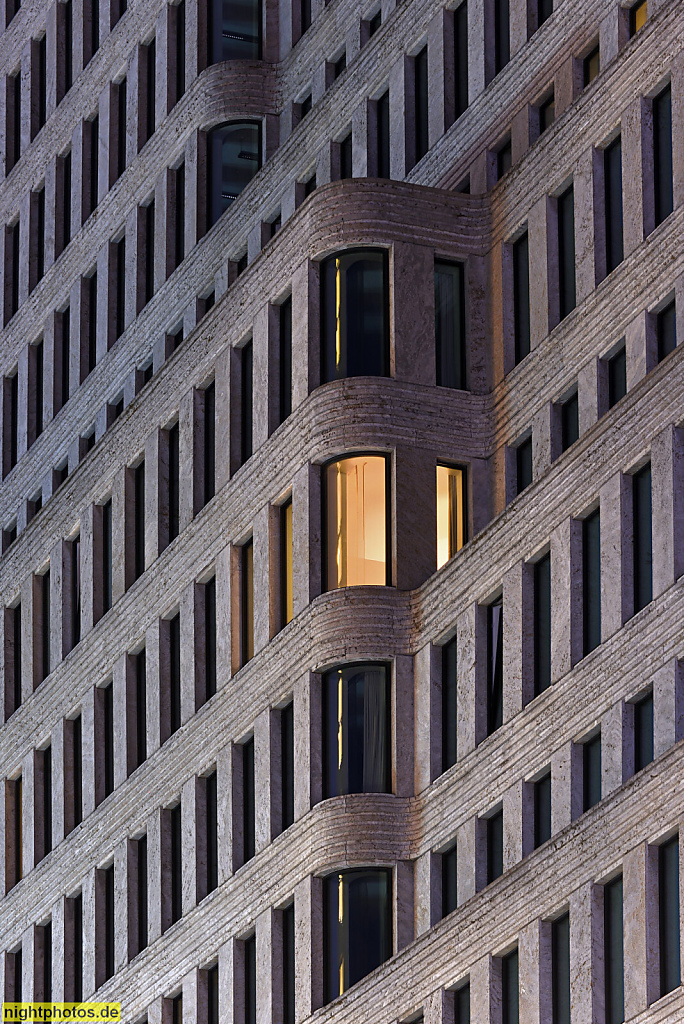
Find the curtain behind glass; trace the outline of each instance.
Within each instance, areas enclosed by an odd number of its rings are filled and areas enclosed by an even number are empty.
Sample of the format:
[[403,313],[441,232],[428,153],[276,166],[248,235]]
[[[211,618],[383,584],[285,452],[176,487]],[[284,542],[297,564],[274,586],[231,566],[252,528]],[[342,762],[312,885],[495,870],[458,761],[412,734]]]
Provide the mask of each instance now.
[[324,798],[351,793],[386,792],[390,790],[390,757],[389,690],[386,667],[380,665],[356,666],[334,670],[326,674],[324,682]]
[[322,269],[322,382],[356,376],[387,376],[389,372],[389,350],[387,272],[387,254],[383,251],[366,250],[340,253],[325,260]]
[[237,197],[260,168],[260,125],[256,122],[238,122],[217,127],[209,133],[207,158],[208,162],[208,202],[209,226],[213,225]]
[[335,873],[324,880],[324,1001],[331,1001],[388,959],[392,954],[391,887],[390,871],[386,869],[358,869]]
[[331,464],[326,469],[327,534],[327,589],[358,585],[387,585],[386,538],[386,461],[384,456],[353,456]]

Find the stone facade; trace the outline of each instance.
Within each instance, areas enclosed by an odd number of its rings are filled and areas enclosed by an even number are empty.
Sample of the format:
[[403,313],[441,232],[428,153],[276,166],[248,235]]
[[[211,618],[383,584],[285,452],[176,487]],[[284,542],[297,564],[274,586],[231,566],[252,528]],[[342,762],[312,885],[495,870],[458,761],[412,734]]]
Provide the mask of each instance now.
[[[378,3],[312,0],[312,25],[301,37],[299,4],[263,0],[263,59],[207,65],[206,2],[184,0],[185,79],[179,83],[179,6],[154,0],[130,0],[126,11],[99,0],[99,46],[93,51],[92,2],[0,1],[0,239],[2,480],[0,484],[0,660],[4,699],[0,743],[0,992],[38,1000],[45,996],[45,924],[50,923],[52,997],[72,999],[74,898],[80,893],[83,916],[83,998],[120,999],[125,1020],[169,1024],[178,992],[187,1024],[208,1022],[208,970],[218,963],[220,1021],[245,1024],[245,939],[256,934],[256,1021],[283,1022],[283,909],[295,900],[295,1020],[455,1023],[454,991],[469,979],[472,1021],[502,1024],[502,956],[518,948],[520,1021],[551,1024],[553,921],[569,910],[572,1023],[607,1024],[604,1000],[604,883],[623,874],[624,1020],[654,1023],[684,1020],[682,987],[661,996],[658,847],[678,832],[683,813],[684,674],[679,579],[684,571],[684,369],[679,347],[659,360],[658,315],[674,298],[677,336],[684,337],[684,7],[675,0],[649,0],[646,24],[630,36],[630,11],[615,0],[562,1],[538,30],[529,0],[510,0],[510,62],[494,73],[494,0],[468,0],[468,108],[454,118],[454,9],[438,0],[382,1],[380,28],[370,34]],[[322,672],[358,660],[391,664],[392,792],[322,799]],[[322,464],[358,450],[387,453],[390,465],[391,586],[322,590]],[[320,383],[320,263],[327,254],[364,245],[389,250],[390,376]],[[393,957],[332,1003],[323,1006],[323,877],[342,868],[374,865],[393,869]],[[262,169],[211,228],[207,208],[207,132],[240,118],[262,123]],[[468,391],[436,387],[434,258],[465,265]],[[469,541],[437,573],[435,465],[441,460],[467,466]],[[632,475],[650,461],[652,485],[652,599],[634,615]],[[601,508],[601,644],[583,657],[582,521]],[[655,225],[653,100],[669,84],[672,100],[673,211]],[[621,132],[624,259],[607,274],[602,150]],[[533,566],[548,551],[551,559],[551,685],[535,697]],[[503,725],[487,736],[486,606],[503,594]],[[574,188],[576,308],[560,318],[557,200],[571,182]],[[526,228],[529,242],[530,353],[515,365],[512,247]],[[442,647],[457,637],[458,760],[442,773]],[[294,823],[282,831],[280,715],[294,703]],[[241,652],[241,547],[251,536],[254,550],[254,656],[245,665]],[[279,507],[291,496],[293,512],[293,620],[282,625]],[[279,423],[279,305],[292,300],[292,414]],[[256,780],[255,855],[243,864],[243,743],[253,736]],[[241,350],[249,339],[253,349],[253,454],[241,465]],[[428,45],[428,152],[416,162],[415,57]],[[601,801],[583,813],[583,742],[601,730]],[[170,810],[181,802],[182,918],[171,924]],[[218,885],[207,895],[206,778],[217,773]],[[635,773],[635,701],[653,695],[653,761]],[[216,693],[205,702],[205,584],[216,587]],[[138,953],[136,841],[147,836],[148,946]],[[135,656],[146,651],[146,757],[135,760]],[[551,772],[551,840],[534,849],[534,782]],[[215,494],[204,502],[207,387],[215,388]],[[171,619],[180,613],[180,728],[170,722]],[[487,820],[503,809],[503,875],[487,882]],[[377,179],[378,98],[389,91],[390,179]],[[457,908],[442,917],[442,856],[457,843]],[[145,459],[143,572],[136,573],[135,468]],[[179,451],[178,537],[170,526],[169,444],[176,423]],[[609,409],[608,361],[625,341],[626,395]],[[105,962],[106,869],[114,865],[114,975]],[[577,391],[579,439],[563,452],[561,404]],[[74,722],[82,729],[82,821],[74,827]],[[531,435],[533,481],[518,495],[515,448]],[[104,518],[112,514],[111,609],[101,579]],[[154,200],[153,295],[146,302],[146,206]],[[155,125],[147,124],[146,46],[155,39]],[[122,323],[116,324],[116,242],[126,237]],[[105,689],[112,683],[112,765],[104,764]],[[584,86],[583,59],[599,43],[599,76]],[[351,131],[353,176],[341,180],[341,145]],[[541,133],[539,107],[554,90],[555,119]],[[75,607],[73,545],[80,541],[80,605]],[[72,86],[64,78],[68,18],[72,27]],[[499,175],[499,150],[510,141],[512,167]],[[93,152],[98,154],[97,201],[91,213]],[[21,831],[15,813],[17,777],[22,776]],[[45,840],[46,791],[51,804],[51,841]],[[174,266],[179,231],[186,257]],[[185,202],[175,195],[183,164]],[[343,46],[347,69],[333,74]],[[51,790],[43,751],[51,748]]]

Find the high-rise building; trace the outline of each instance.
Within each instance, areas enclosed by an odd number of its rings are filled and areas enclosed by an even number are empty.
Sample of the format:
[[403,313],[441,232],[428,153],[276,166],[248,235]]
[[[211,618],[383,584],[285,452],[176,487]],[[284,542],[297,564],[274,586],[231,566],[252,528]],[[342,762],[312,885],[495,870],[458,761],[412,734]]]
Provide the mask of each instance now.
[[684,366],[677,340],[684,335],[684,5],[678,0],[381,0],[0,0],[0,381],[0,663],[0,992],[6,1001],[119,1001],[129,1024],[409,1024],[649,1024],[684,1021],[680,942],[684,743]]

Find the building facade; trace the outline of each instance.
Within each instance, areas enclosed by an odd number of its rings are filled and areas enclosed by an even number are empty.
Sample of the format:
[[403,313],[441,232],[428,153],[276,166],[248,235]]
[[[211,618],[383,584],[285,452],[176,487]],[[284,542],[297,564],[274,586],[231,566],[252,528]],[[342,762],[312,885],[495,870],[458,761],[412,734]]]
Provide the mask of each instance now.
[[385,1024],[606,1024],[684,1020],[681,962],[684,684],[681,577],[684,572],[684,376],[677,339],[684,336],[684,7],[676,0],[461,0],[329,0],[0,0],[0,285],[1,469],[0,986],[6,1001],[119,1001],[132,1024],[299,1024],[307,1020]]

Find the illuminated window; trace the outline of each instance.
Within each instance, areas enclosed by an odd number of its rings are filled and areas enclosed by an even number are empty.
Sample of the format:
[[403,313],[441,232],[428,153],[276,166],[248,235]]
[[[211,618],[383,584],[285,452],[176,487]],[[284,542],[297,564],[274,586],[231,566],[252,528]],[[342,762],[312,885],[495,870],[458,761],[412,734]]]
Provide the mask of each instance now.
[[220,126],[212,130],[208,136],[208,200],[209,226],[213,225],[237,197],[257,172],[260,166],[261,142],[260,124],[256,122],[238,122]]
[[648,16],[647,5],[647,0],[641,0],[630,9],[630,36],[634,36],[645,24]]
[[598,76],[600,68],[600,58],[599,47],[597,46],[584,58],[583,67],[584,83],[585,87],[588,85]]
[[352,250],[329,257],[322,264],[322,382],[354,376],[387,376],[389,372],[389,331],[387,273],[387,252],[380,250]]
[[327,590],[356,585],[388,585],[387,498],[387,459],[381,455],[356,455],[331,463],[326,468]]
[[466,539],[465,476],[465,469],[442,465],[437,465],[437,569],[441,568],[455,553],[461,549]]
[[330,1002],[387,960],[392,954],[391,874],[388,869],[355,869],[335,873],[324,880],[324,1002]]
[[292,500],[290,499],[281,509],[281,592],[282,626],[292,621],[293,615],[293,513]]
[[380,664],[343,666],[326,673],[324,685],[324,783],[323,792],[325,798],[351,793],[390,792],[391,780],[390,753],[390,715],[389,686],[386,667]]

